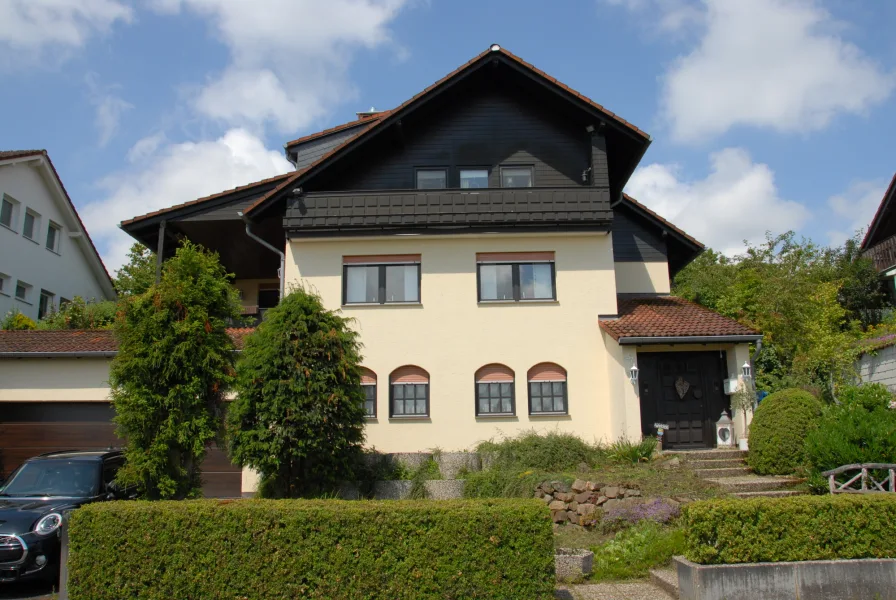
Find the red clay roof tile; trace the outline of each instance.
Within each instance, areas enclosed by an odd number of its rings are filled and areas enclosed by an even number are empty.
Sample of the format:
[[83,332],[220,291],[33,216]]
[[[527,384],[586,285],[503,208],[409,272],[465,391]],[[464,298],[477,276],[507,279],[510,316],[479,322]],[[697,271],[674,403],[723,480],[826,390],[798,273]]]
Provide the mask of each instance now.
[[[112,330],[32,330],[30,331],[0,331],[0,355],[12,353],[75,353],[116,352],[118,348],[118,343]],[[226,330],[233,340],[237,349],[242,348],[246,336],[253,332],[254,328],[230,328]]]
[[709,309],[678,297],[671,296],[653,297],[620,298],[618,302],[618,318],[600,320],[600,327],[616,340],[627,337],[686,337],[709,336],[760,335],[755,330]]

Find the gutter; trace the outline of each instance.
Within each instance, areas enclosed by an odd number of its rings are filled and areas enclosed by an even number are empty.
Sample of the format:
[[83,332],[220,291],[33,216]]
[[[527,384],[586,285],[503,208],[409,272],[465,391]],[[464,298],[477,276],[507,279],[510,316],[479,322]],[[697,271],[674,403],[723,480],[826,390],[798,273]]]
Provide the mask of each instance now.
[[236,213],[244,222],[246,226],[245,231],[247,236],[266,248],[280,255],[280,268],[278,273],[280,282],[279,301],[283,300],[285,296],[285,264],[286,260],[284,252],[278,249],[260,237],[254,234],[251,230],[252,223],[246,215],[242,212]]
[[717,343],[742,343],[761,342],[763,336],[759,334],[751,335],[733,335],[711,336],[669,336],[647,337],[623,336],[616,341],[621,345],[640,345],[663,344],[692,344],[696,343],[700,344]]

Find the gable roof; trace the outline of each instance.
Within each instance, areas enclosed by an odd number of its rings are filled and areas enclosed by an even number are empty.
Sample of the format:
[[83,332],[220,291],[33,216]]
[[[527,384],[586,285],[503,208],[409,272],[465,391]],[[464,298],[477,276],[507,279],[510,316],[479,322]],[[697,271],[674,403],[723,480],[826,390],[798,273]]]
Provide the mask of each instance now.
[[[117,353],[118,343],[113,330],[46,330],[0,331],[0,358],[53,357],[88,357],[92,356],[109,357]],[[242,349],[245,337],[253,332],[254,328],[228,328],[227,332],[233,340],[237,349]]]
[[87,241],[88,250],[84,254],[98,281],[105,291],[108,298],[114,298],[116,294],[112,280],[60,177],[45,149],[35,149],[33,150],[12,150],[0,151],[0,165],[7,164],[12,164],[20,161],[38,159],[45,171],[58,186],[58,194],[53,195],[63,199],[63,210],[68,211],[73,219],[78,225],[80,232]]
[[379,112],[368,117],[356,119],[321,131],[315,132],[288,142],[283,146],[287,149],[297,145],[302,144],[337,133],[359,127],[368,127],[381,119],[392,111],[387,110]]
[[709,309],[679,297],[669,296],[644,296],[618,298],[618,317],[601,319],[598,325],[620,344],[711,342],[754,341],[762,337],[757,331]]
[[624,207],[662,232],[668,251],[667,261],[669,265],[670,276],[674,277],[681,269],[691,262],[705,250],[705,245],[691,236],[681,229],[646,206],[627,194],[623,194],[622,199],[613,206],[614,210],[618,207]]
[[[889,220],[896,218],[894,202],[896,202],[896,175],[895,173],[867,230],[860,247],[862,250],[866,250],[884,239],[893,235],[896,231],[881,231],[882,226]],[[888,229],[895,229],[892,226]]]
[[275,188],[264,195],[244,211],[245,215],[251,217],[255,215],[285,191],[299,184],[305,177],[313,174],[346,151],[367,141],[373,136],[399,120],[407,113],[492,59],[499,59],[532,75],[554,91],[601,114],[609,124],[625,131],[643,144],[642,156],[651,140],[648,134],[591,99],[581,94],[496,44],[488,49],[406,101],[396,108],[384,114],[369,127],[335,147],[306,168],[297,171]]

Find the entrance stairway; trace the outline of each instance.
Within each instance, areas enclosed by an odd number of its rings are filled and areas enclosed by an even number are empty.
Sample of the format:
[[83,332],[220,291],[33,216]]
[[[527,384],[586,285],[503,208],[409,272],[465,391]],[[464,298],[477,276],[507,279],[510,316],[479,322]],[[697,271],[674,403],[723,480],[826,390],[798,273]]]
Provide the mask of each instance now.
[[744,498],[759,497],[784,497],[804,494],[804,492],[793,488],[803,480],[795,477],[783,476],[756,476],[745,462],[746,452],[738,450],[711,449],[709,450],[696,450],[664,451],[664,454],[677,457],[696,473],[700,477],[719,486],[736,497]]

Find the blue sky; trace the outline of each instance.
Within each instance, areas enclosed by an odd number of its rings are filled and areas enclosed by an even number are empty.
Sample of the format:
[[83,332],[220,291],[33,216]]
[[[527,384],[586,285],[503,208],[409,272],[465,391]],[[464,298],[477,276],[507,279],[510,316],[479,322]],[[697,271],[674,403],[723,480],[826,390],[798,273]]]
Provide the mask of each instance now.
[[745,240],[760,241],[766,232],[793,229],[822,243],[838,243],[869,222],[896,165],[896,3],[882,0],[589,0],[567,2],[438,0],[143,0],[0,0],[0,149],[47,148],[109,268],[119,267],[131,240],[115,227],[120,220],[289,170],[281,148],[287,140],[352,119],[356,110],[393,107],[496,42],[649,132],[655,140],[626,190],[713,247],[733,254]]

